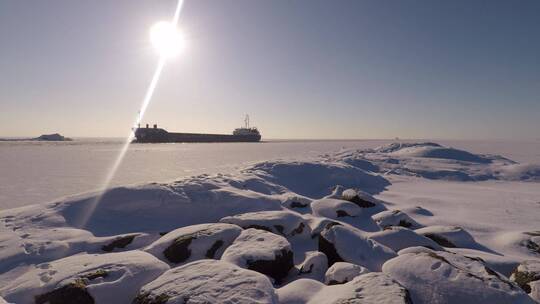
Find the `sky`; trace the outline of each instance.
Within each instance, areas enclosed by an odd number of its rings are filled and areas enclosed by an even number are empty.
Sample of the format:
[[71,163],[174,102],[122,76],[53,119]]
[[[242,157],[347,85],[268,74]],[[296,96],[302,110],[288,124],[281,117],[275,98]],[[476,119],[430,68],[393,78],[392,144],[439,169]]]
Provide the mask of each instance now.
[[[167,62],[153,99],[143,120],[171,131],[228,133],[242,124],[244,115],[249,113],[253,125],[259,128],[264,138],[319,139],[408,138],[459,139],[540,139],[540,1],[457,0],[453,1],[427,0],[340,0],[334,1],[304,0],[185,0],[179,26],[187,38],[187,48],[183,54]],[[0,137],[33,136],[55,132],[72,137],[127,137],[159,58],[149,41],[149,29],[155,22],[172,19],[176,0],[50,0],[46,1],[0,0]]]

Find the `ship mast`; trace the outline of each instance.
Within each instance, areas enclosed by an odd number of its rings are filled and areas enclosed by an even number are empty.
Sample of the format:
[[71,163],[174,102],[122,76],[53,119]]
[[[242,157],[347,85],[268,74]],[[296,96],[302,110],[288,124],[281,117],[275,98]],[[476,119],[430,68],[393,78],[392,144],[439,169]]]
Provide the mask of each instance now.
[[244,122],[245,120],[245,128],[248,129],[249,129],[249,115],[246,114],[245,118]]

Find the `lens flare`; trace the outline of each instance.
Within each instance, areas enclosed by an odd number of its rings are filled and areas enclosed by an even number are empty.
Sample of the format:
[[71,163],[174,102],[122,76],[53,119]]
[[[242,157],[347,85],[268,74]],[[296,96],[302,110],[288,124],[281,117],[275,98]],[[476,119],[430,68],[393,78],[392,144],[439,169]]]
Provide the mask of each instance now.
[[[157,48],[160,55],[157,65],[150,83],[147,89],[141,106],[131,130],[105,178],[102,184],[97,190],[95,197],[89,199],[83,207],[80,218],[74,220],[74,225],[78,227],[85,227],[103,198],[123,160],[128,150],[130,145],[134,138],[134,130],[141,122],[155,91],[167,59],[171,57],[172,51],[179,47],[183,40],[172,42],[168,41],[169,38],[178,38],[179,33],[175,27],[178,23],[181,10],[183,6],[183,0],[179,0],[171,23],[165,22],[158,22],[151,30],[151,36],[155,35],[159,36],[150,39],[156,39],[160,46],[163,46],[163,49]],[[160,29],[154,29],[159,25]],[[152,41],[155,47],[158,46]]]
[[157,23],[151,28],[150,33],[150,40],[155,49],[157,50],[161,57],[169,58],[174,57],[183,51],[185,47],[185,40],[183,35],[171,22],[162,21]]

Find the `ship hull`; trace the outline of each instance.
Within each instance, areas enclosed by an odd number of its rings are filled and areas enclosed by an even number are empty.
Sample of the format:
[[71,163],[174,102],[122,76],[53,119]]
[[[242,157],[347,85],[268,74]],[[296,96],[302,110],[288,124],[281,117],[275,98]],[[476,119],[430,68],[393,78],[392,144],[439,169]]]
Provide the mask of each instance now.
[[162,129],[146,128],[138,128],[135,133],[136,138],[133,142],[140,143],[200,143],[223,142],[258,142],[261,140],[261,136],[256,134],[250,135],[236,135],[214,134],[188,133],[174,133],[168,132]]

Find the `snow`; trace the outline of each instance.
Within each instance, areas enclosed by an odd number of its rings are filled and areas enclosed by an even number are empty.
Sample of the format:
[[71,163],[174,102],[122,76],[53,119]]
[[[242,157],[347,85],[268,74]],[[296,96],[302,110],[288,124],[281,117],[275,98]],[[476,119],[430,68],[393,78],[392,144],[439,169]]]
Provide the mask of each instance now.
[[161,262],[149,254],[137,250],[128,252],[103,254],[84,254],[72,256],[50,262],[30,266],[24,272],[13,278],[9,273],[0,276],[0,292],[7,301],[17,303],[33,303],[35,297],[52,291],[73,282],[79,278],[83,278],[88,292],[94,299],[96,303],[130,303],[135,296],[138,288],[154,279],[168,269],[167,265]]
[[189,303],[237,303],[270,304],[277,303],[277,297],[271,283],[267,277],[254,271],[243,269],[227,262],[215,260],[200,260],[167,271],[158,278],[142,287],[139,292],[140,300],[133,303],[137,304],[148,303],[143,299],[167,298],[166,304],[184,304],[189,298]]
[[405,304],[410,303],[405,289],[389,277],[380,273],[369,273],[357,277],[346,284],[327,286],[311,280],[306,279],[298,280],[277,290],[280,303],[293,304],[327,304],[350,303],[374,303]]
[[428,238],[418,234],[414,231],[403,227],[391,227],[382,231],[371,233],[369,236],[369,238],[379,243],[388,247],[397,252],[405,248],[417,246],[423,246],[431,249],[438,250],[443,250],[442,247],[432,240]]
[[423,252],[402,254],[384,264],[383,272],[394,278],[402,285],[409,290],[413,303],[454,303],[458,304],[477,303],[535,303],[519,287],[500,274],[488,268],[480,261],[452,253],[438,251],[429,253]]
[[419,229],[418,228],[415,232],[421,235],[426,236],[432,239],[437,242],[441,245],[447,247],[454,247],[477,248],[478,245],[471,235],[467,231],[460,227],[456,226],[446,226],[436,225]]
[[324,283],[328,285],[339,284],[351,281],[354,278],[360,275],[365,274],[371,272],[364,267],[355,264],[344,262],[336,262],[326,271]]
[[[296,159],[266,160],[220,174],[185,177],[175,181],[115,187],[104,193],[96,204],[97,193],[86,193],[41,204],[0,211],[0,296],[9,302],[32,302],[34,296],[51,292],[101,267],[111,269],[111,276],[88,279],[87,291],[99,303],[132,303],[140,287],[146,283],[137,300],[144,304],[145,297],[170,297],[170,303],[183,303],[183,297],[190,297],[192,302],[330,303],[361,298],[379,303],[406,303],[406,287],[416,303],[456,303],[450,295],[460,294],[460,304],[470,303],[476,294],[485,297],[473,303],[494,303],[498,302],[530,303],[530,299],[520,288],[511,288],[508,279],[517,267],[527,260],[538,261],[540,257],[540,234],[538,225],[540,196],[538,164],[518,162],[483,151],[479,154],[433,143],[399,143],[376,148],[344,149],[318,156],[303,156]],[[540,284],[532,280],[530,296],[537,297]],[[349,283],[328,286],[332,280]],[[130,273],[118,279],[116,273]],[[443,264],[440,256],[452,264]]]

